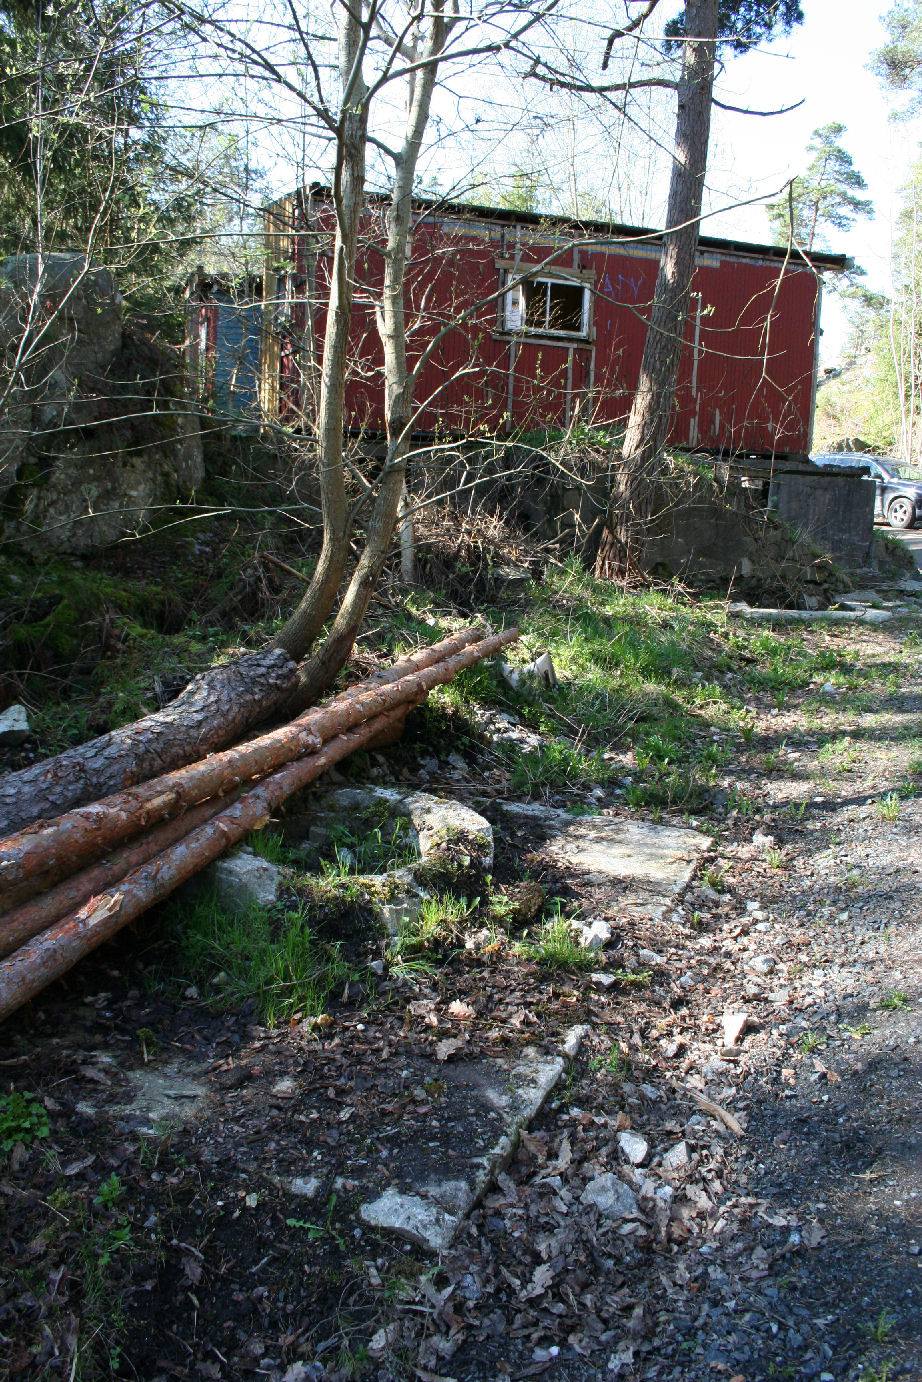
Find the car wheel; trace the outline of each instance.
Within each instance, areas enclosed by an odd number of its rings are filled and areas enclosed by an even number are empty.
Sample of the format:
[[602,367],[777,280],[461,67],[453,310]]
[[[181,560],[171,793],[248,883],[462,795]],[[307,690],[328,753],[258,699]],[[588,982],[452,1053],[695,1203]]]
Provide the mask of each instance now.
[[911,528],[914,522],[914,506],[908,498],[898,497],[890,503],[887,513],[888,521],[892,528],[905,530]]

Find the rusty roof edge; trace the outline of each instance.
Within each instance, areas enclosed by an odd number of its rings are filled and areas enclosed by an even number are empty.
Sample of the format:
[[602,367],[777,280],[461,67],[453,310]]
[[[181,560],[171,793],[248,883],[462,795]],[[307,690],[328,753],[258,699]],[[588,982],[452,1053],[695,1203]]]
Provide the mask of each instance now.
[[[413,196],[413,207],[421,212],[434,211],[444,215],[457,214],[506,223],[565,226],[589,235],[603,235],[630,241],[657,243],[663,237],[664,230],[630,226],[619,223],[576,218],[556,213],[540,213],[493,207],[435,197]],[[789,257],[786,247],[699,235],[698,248],[704,250],[715,250],[783,261]],[[851,267],[853,262],[847,255],[821,251],[811,251],[808,255],[796,250],[790,256],[792,264],[842,272]],[[332,191],[326,184],[310,183],[303,189],[309,196],[329,199]],[[389,201],[388,193],[366,192],[367,201],[375,203]],[[267,211],[287,199],[283,196],[268,204]]]

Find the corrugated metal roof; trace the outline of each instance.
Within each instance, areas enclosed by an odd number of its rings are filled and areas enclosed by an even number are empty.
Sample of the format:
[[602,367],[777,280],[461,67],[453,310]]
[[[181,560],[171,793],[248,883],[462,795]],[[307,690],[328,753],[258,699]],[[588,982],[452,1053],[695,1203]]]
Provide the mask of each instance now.
[[[636,227],[614,222],[573,218],[562,214],[528,212],[432,197],[416,196],[413,209],[421,213],[431,211],[443,218],[455,215],[502,223],[540,226],[549,225],[567,229],[579,237],[598,236],[633,242],[639,247],[645,240],[659,248],[664,233],[662,229]],[[729,255],[736,255],[783,262],[790,255],[785,247],[699,235],[699,248]],[[841,273],[851,264],[847,255],[816,251],[806,256],[795,249],[790,256],[792,261]],[[332,190],[324,184],[313,183],[303,189],[308,196],[329,199]],[[389,202],[388,194],[369,192],[365,195],[370,203]]]

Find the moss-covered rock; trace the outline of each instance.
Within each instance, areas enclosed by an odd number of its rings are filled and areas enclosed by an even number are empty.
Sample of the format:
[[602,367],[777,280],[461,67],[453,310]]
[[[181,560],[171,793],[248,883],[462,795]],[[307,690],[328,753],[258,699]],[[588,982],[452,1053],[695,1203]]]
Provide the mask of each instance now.
[[49,255],[40,265],[37,255],[17,256],[0,265],[0,356],[12,385],[0,411],[0,529],[6,538],[26,542],[33,550],[89,554],[145,527],[161,507],[198,488],[204,477],[199,425],[185,397],[181,362],[122,321],[122,300],[110,271],[87,265],[82,255]]

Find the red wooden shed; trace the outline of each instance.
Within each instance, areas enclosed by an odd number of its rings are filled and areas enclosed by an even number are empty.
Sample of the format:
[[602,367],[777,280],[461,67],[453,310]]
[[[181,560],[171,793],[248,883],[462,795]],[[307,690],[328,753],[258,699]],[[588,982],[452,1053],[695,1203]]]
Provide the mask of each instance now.
[[[410,365],[432,348],[416,382],[417,434],[528,431],[572,423],[623,423],[637,382],[661,249],[661,232],[421,198],[416,204],[406,290]],[[701,237],[676,397],[672,444],[720,453],[768,456],[809,453],[817,372],[822,273],[846,268],[845,256],[821,253],[804,258],[775,247]],[[260,393],[264,415],[308,420],[317,384],[331,259],[329,191],[315,186],[277,201],[266,212],[266,257]],[[374,307],[383,261],[385,201],[370,197],[364,221],[353,325],[352,368],[347,397],[349,427],[380,433],[384,426],[383,356],[375,325]]]

